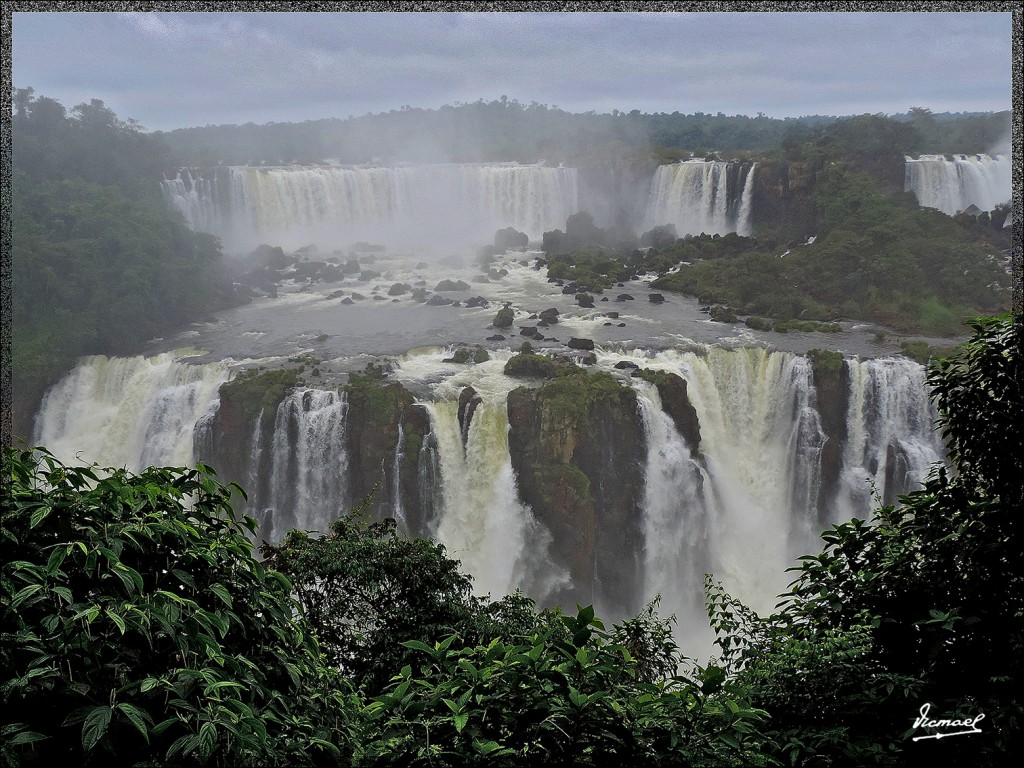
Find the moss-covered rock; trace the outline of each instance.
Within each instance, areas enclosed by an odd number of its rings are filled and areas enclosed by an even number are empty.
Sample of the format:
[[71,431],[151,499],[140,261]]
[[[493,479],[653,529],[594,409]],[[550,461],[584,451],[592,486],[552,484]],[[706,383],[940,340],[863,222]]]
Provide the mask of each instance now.
[[346,448],[349,464],[349,504],[358,504],[373,494],[369,508],[374,517],[390,516],[393,505],[395,460],[398,450],[399,425],[405,411],[413,405],[415,396],[399,383],[352,376],[346,390],[349,404],[346,434]]
[[552,356],[537,354],[530,352],[522,352],[507,360],[503,373],[507,376],[521,378],[543,378],[548,379],[572,373],[578,369],[572,362],[559,356]]
[[641,579],[642,531],[640,517],[645,439],[639,418],[635,392],[604,372],[590,373],[578,369],[576,374],[555,377],[536,389],[518,388],[508,395],[510,451],[522,498],[552,533],[552,557],[569,571],[573,586],[552,599],[563,604],[594,602],[594,584],[600,584],[606,613],[629,616],[637,610]]
[[[197,460],[217,468],[221,481],[245,484],[250,477],[257,477],[257,487],[245,487],[251,498],[267,493],[270,473],[269,466],[250,467],[251,449],[259,429],[261,443],[268,446],[272,440],[275,418],[278,407],[292,389],[300,384],[300,370],[294,368],[269,371],[248,369],[220,387],[218,409],[202,430],[197,430],[194,451]],[[245,503],[238,498],[239,509]],[[265,458],[269,460],[269,452],[264,452]]]
[[497,312],[492,324],[496,328],[508,328],[512,326],[514,319],[514,311],[509,307],[504,307]]

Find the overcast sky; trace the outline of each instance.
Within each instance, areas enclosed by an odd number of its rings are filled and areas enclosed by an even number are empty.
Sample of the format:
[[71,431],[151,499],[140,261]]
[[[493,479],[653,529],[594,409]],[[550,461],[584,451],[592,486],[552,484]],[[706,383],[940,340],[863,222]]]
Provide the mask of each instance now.
[[71,106],[98,97],[124,119],[135,118],[151,131],[210,124],[306,120],[381,112],[408,106],[430,108],[503,96],[525,103],[539,102],[571,111],[718,112],[779,117],[818,114],[898,113],[919,105],[938,111],[985,111],[1011,109],[1011,13],[597,13],[575,14],[449,13],[102,13],[13,13],[13,83]]

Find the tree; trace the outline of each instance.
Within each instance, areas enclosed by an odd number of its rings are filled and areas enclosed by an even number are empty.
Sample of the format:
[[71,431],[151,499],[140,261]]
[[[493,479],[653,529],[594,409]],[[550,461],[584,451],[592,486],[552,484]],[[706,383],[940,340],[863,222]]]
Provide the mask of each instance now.
[[393,676],[415,655],[401,643],[410,640],[433,643],[455,633],[467,644],[485,642],[497,636],[513,637],[533,631],[537,619],[532,601],[518,593],[495,602],[473,596],[472,578],[459,571],[459,562],[448,557],[443,546],[426,539],[399,538],[394,520],[370,521],[357,511],[338,519],[323,536],[291,530],[279,545],[264,545],[263,554],[268,565],[288,575],[307,621],[314,627],[329,663],[341,669],[371,695],[381,692]]
[[19,453],[9,448],[4,453],[5,488],[0,524],[4,553],[0,574],[0,693],[4,713],[0,757],[4,764],[134,765],[140,762],[225,765],[310,764],[323,757],[341,758],[337,744],[348,744],[348,685],[324,665],[315,638],[297,612],[288,579],[254,559],[250,541],[255,521],[234,518],[229,505],[231,489],[218,484],[210,469],[149,468],[136,476],[124,470],[65,466],[43,450]]
[[[1021,321],[1004,317],[974,322],[975,335],[957,357],[935,364],[929,376],[956,473],[937,468],[922,490],[901,498],[902,506],[882,506],[869,522],[854,520],[826,531],[822,554],[804,557],[796,580],[775,614],[761,619],[710,583],[709,611],[726,664],[740,682],[749,686],[754,704],[770,711],[784,757],[798,765],[828,759],[831,765],[899,765],[907,761],[994,766],[1024,747],[1024,700],[1019,689],[1024,676],[1024,572],[1020,518],[1024,440],[1019,417],[1024,410],[1020,351]],[[984,713],[983,738],[910,742],[913,720],[926,702],[936,718],[969,718]]]

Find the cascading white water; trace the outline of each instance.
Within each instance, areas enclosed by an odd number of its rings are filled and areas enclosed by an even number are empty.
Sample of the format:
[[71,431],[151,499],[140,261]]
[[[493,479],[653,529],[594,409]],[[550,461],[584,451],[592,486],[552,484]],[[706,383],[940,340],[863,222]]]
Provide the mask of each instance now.
[[972,204],[982,211],[990,211],[998,205],[1009,202],[1011,198],[1011,159],[1009,155],[978,155],[923,155],[918,158],[905,157],[905,190],[914,192],[921,207],[935,208],[950,215],[968,209]]
[[[669,416],[664,412],[657,387],[638,379],[634,384],[637,389],[639,407],[647,439],[644,500],[644,600],[660,595],[662,613],[683,619],[676,634],[686,636],[687,646],[710,645],[710,631],[697,632],[688,620],[703,613],[702,581],[704,573],[710,568],[707,545],[708,500],[704,491],[705,482],[709,481],[703,468]],[[693,622],[706,630],[705,622]]]
[[393,467],[392,488],[392,506],[391,515],[395,520],[400,531],[408,534],[408,525],[402,500],[401,481],[401,469],[404,456],[405,438],[403,425],[400,419],[398,426],[398,436],[396,442]]
[[346,395],[331,391],[295,390],[286,396],[277,409],[271,446],[269,498],[258,500],[261,520],[261,535],[269,540],[278,539],[289,529],[324,531],[345,511],[347,499],[347,459],[345,434],[348,405]]
[[[670,223],[674,225],[678,235],[723,234],[734,232],[746,235],[752,231],[751,216],[753,193],[753,165],[743,177],[742,170],[727,162],[691,160],[670,165],[659,166],[652,181],[645,214],[645,229]],[[731,174],[736,178],[731,185],[729,180]],[[742,190],[736,188],[742,179]]]
[[744,184],[736,224],[736,233],[742,236],[751,236],[753,233],[753,221],[752,217],[754,182],[754,176],[757,163],[752,163],[747,174]]
[[[674,372],[684,378],[700,424],[700,441],[695,454],[662,408],[657,388],[634,378],[647,445],[643,506],[643,601],[661,593],[663,612],[680,616],[679,639],[694,647],[709,648],[702,608],[702,574],[708,570],[724,581],[728,589],[759,611],[769,610],[788,580],[785,573],[795,556],[820,549],[819,528],[853,516],[866,517],[880,500],[912,489],[943,456],[922,366],[902,358],[846,361],[850,382],[842,472],[832,521],[821,519],[818,493],[824,435],[819,420],[810,362],[805,357],[759,349],[710,348],[699,352],[600,353],[598,366],[610,370],[619,359],[634,358],[648,368]],[[566,575],[547,560],[551,536],[519,498],[508,445],[507,394],[521,383],[501,373],[510,353],[496,352],[493,360],[469,367],[442,363],[449,351],[409,356],[393,374],[398,380],[430,382],[434,402],[424,403],[432,427],[419,449],[420,497],[431,504],[418,518],[476,580],[477,590],[499,596],[521,588],[540,602],[564,584]],[[193,435],[216,404],[217,387],[229,377],[226,364],[189,365],[173,354],[149,358],[87,358],[47,394],[37,420],[37,441],[70,462],[79,451],[86,459],[138,469],[148,464],[191,464]],[[347,504],[348,464],[345,452],[347,401],[337,392],[303,389],[288,394],[275,413],[260,413],[248,447],[250,506],[264,538],[279,539],[289,527],[323,531]],[[458,393],[472,385],[482,397],[463,442],[457,415]],[[402,514],[397,460],[393,483],[396,516]],[[402,432],[395,447],[397,457],[405,451]]]
[[433,241],[458,246],[480,241],[489,242],[497,229],[511,226],[538,240],[544,231],[564,226],[566,218],[577,210],[578,200],[576,169],[506,163],[498,164],[462,164],[348,168],[336,166],[269,168],[235,167],[208,170],[186,169],[161,184],[167,204],[182,213],[191,228],[220,236],[228,250],[243,251],[265,241],[294,249],[312,242],[331,247],[347,246],[356,240],[370,240],[389,244],[422,246]]
[[112,358],[97,356],[83,358],[76,367],[45,394],[36,418],[33,439],[35,444],[45,446],[64,462],[87,461],[107,466],[124,466],[136,472],[149,465],[182,466],[193,464],[193,439],[196,425],[216,405],[218,387],[230,377],[226,363],[188,364],[180,360],[191,352],[181,350],[152,357]]
[[[701,433],[700,450],[706,465],[705,522],[707,529],[707,557],[713,571],[758,609],[767,607],[785,584],[783,572],[794,556],[809,550],[812,533],[809,485],[817,483],[817,460],[823,440],[815,413],[811,369],[807,358],[759,349],[726,350],[714,347],[703,354],[666,352],[655,356],[651,366],[671,370],[687,380],[689,397],[697,412]],[[700,594],[700,583],[688,587]]]
[[[850,387],[847,423],[848,435],[843,460],[842,490],[837,508],[837,518],[864,517],[877,503],[910,490],[925,478],[934,464],[943,462],[944,449],[934,425],[938,414],[929,398],[925,368],[905,358],[884,358],[869,360],[849,360]],[[885,479],[894,469],[899,475],[891,478],[896,487],[886,488]],[[894,455],[902,459],[900,467],[892,468],[887,464]]]
[[[635,380],[648,442],[644,510],[646,599],[660,592],[664,611],[681,617],[681,635],[697,646],[708,645],[702,631],[702,573],[707,570],[758,611],[770,610],[787,580],[784,573],[798,555],[820,550],[819,533],[828,523],[817,516],[822,450],[827,439],[820,423],[810,361],[801,356],[755,349],[729,350],[714,348],[702,353],[663,351],[643,360],[644,367],[674,372],[684,378],[701,426],[698,460],[661,409],[655,388]],[[843,472],[831,522],[868,516],[882,498],[914,489],[944,453],[933,427],[934,414],[922,366],[900,357],[878,360],[847,360],[850,382]],[[625,356],[612,354],[602,362],[612,364]],[[872,487],[882,496],[872,499]]]
[[457,415],[457,402],[448,401],[426,404],[431,419],[431,429],[437,441],[442,482],[443,504],[433,537],[445,546],[451,556],[461,561],[464,570],[474,576],[477,592],[489,592],[495,599],[521,588],[537,599],[542,599],[550,588],[542,587],[550,577],[536,560],[545,558],[550,536],[534,518],[530,509],[520,501],[508,447],[508,418],[504,403],[482,403],[475,409],[464,450]]

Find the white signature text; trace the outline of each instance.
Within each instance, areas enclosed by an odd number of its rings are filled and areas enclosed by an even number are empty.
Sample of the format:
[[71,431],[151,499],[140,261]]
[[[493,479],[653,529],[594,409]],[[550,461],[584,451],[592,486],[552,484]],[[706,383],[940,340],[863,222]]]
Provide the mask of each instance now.
[[948,729],[957,728],[962,730],[936,733],[922,736],[916,736],[911,740],[916,741],[928,739],[940,739],[944,737],[973,734],[982,732],[976,725],[986,716],[983,712],[973,718],[959,719],[930,719],[928,715],[931,705],[927,703],[920,708],[920,716],[914,720],[914,729],[921,728],[944,728]]

